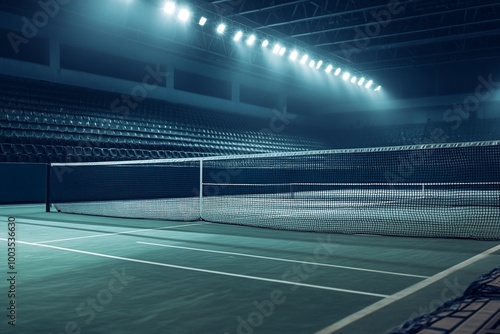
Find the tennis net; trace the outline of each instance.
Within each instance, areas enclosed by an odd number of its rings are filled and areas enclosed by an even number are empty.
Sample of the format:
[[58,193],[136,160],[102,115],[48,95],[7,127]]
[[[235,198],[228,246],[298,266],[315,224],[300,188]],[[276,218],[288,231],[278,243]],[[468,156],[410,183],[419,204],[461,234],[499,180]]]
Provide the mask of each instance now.
[[346,233],[360,233],[402,236],[500,239],[500,142],[478,142],[472,143],[426,145],[364,149],[338,150],[259,155],[160,160],[71,164],[55,164],[51,165],[50,200],[60,212],[120,217],[174,220],[196,220],[289,230]]

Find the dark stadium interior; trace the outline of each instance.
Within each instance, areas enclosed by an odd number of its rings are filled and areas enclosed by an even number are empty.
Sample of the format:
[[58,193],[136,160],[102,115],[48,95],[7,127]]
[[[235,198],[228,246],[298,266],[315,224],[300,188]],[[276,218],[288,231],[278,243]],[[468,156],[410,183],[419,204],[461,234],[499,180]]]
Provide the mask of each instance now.
[[[1,333],[151,333],[311,333],[476,334],[500,330],[499,260],[500,216],[500,6],[499,0],[67,0],[0,0],[0,220],[16,227],[16,248],[11,249],[8,227],[0,231],[1,257],[19,262],[18,299],[7,297],[8,286],[0,289]],[[112,271],[125,264],[141,287],[119,295],[121,306],[111,303],[90,322],[75,316],[75,306],[104,287]],[[269,317],[259,301],[285,290],[287,303],[274,302]],[[312,269],[298,279],[289,276],[290,261]],[[323,259],[316,259],[318,246],[336,248]],[[0,275],[12,275],[5,264]]]

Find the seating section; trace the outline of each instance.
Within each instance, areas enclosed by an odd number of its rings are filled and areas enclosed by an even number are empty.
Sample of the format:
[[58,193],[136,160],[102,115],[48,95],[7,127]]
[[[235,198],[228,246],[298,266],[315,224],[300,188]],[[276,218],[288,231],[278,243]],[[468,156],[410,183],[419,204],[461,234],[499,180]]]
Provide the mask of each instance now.
[[414,145],[432,143],[452,143],[495,140],[500,140],[500,119],[476,119],[472,120],[465,120],[458,126],[454,123],[452,124],[444,122],[428,122],[425,124],[412,124],[389,126],[370,127],[355,129],[337,129],[330,138],[338,147],[347,148],[379,147],[392,146]]
[[21,162],[77,162],[123,160],[197,157],[221,155],[264,153],[322,149],[327,148],[324,141],[304,136],[304,132],[287,129],[287,134],[268,134],[260,130],[266,126],[265,121],[210,110],[200,109],[151,100],[122,102],[119,94],[103,92],[30,80],[0,76],[0,109],[1,139],[0,161]]
[[281,133],[273,134],[261,130],[269,126],[265,120],[174,104],[150,99],[140,102],[126,101],[118,94],[18,78],[0,76],[0,162],[79,162],[199,157],[221,155],[248,154],[343,148],[395,146],[428,143],[500,140],[500,119],[481,119],[465,120],[455,129],[445,122],[428,122],[424,124],[414,124],[352,129],[333,129],[325,133],[291,124]]

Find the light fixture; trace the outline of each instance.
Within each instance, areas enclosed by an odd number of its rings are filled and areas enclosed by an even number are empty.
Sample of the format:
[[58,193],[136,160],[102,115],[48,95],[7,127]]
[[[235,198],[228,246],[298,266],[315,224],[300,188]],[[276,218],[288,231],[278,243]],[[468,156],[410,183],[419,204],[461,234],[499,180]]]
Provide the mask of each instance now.
[[333,66],[331,64],[327,66],[325,70],[325,72],[329,74],[333,70]]
[[206,24],[207,20],[208,19],[202,16],[199,21],[199,25],[202,26],[204,26]]
[[313,68],[315,65],[315,61],[313,60],[311,60],[309,64],[309,67]]
[[306,53],[301,59],[300,63],[303,64],[305,64],[307,61],[309,57]]
[[350,74],[349,72],[345,72],[342,77],[344,81],[345,80],[348,80],[350,78]]
[[190,11],[185,8],[181,8],[179,12],[178,17],[179,20],[184,22],[188,21],[191,15]]
[[281,49],[281,45],[277,43],[276,45],[275,43],[275,45],[272,52],[274,53],[272,54],[277,54],[279,53]]
[[377,88],[376,87],[374,91],[376,92],[381,90],[381,86],[379,85]]
[[266,48],[269,44],[269,42],[267,39],[263,41],[261,45],[262,45],[262,47]]
[[282,47],[279,52],[279,55],[282,56],[285,54],[286,50],[286,48],[284,47]]
[[317,63],[316,68],[318,71],[321,67],[323,63],[323,61],[321,60]]
[[256,39],[256,36],[252,34],[251,37],[250,35],[246,42],[247,45],[252,46],[254,43]]
[[163,11],[168,14],[173,14],[175,12],[176,6],[175,2],[171,1],[169,1],[164,4]]
[[295,61],[298,57],[298,52],[295,50],[293,50],[290,55],[290,59],[293,61]]
[[356,75],[355,77],[354,75],[351,79],[351,83],[354,83],[352,84],[356,83],[357,79]]
[[241,30],[237,32],[234,37],[234,41],[236,41],[236,42],[240,40],[242,38],[243,34],[243,33]]
[[336,76],[340,75],[341,71],[341,68],[337,68],[335,72],[334,73],[335,77]]
[[371,80],[370,80],[366,83],[365,88],[369,89],[367,88],[369,88],[373,85],[373,81]]
[[365,78],[363,77],[359,79],[361,80],[358,81],[358,83],[359,86],[363,85],[363,84],[365,80]]
[[218,32],[216,33],[223,34],[226,28],[226,25],[222,23],[220,24],[219,24],[216,31]]

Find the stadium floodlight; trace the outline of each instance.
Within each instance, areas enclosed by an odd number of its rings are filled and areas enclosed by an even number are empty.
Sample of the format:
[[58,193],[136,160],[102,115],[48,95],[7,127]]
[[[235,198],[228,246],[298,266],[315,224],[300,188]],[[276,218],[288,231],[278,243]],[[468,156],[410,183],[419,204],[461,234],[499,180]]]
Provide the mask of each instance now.
[[369,89],[367,88],[369,88],[373,85],[373,81],[371,80],[370,80],[366,83],[365,88]]
[[175,12],[176,6],[175,2],[171,1],[168,1],[164,4],[163,11],[168,14],[173,14]]
[[333,69],[333,67],[330,63],[330,66],[329,64],[325,70],[325,72],[329,74]]
[[206,24],[207,20],[207,18],[202,16],[199,21],[199,25],[202,26],[204,26]]
[[269,42],[267,39],[263,41],[261,45],[262,45],[262,47],[266,48],[269,44]]
[[222,23],[218,25],[217,30],[216,28],[217,33],[222,34],[223,34],[226,28],[226,25]]
[[278,43],[276,44],[275,45],[272,52],[274,53],[272,54],[277,54],[279,53],[281,49],[281,45]]
[[357,79],[356,75],[355,77],[354,75],[351,79],[351,83],[354,83],[352,84],[356,83]]
[[298,51],[294,50],[293,50],[290,55],[290,60],[294,61],[297,60],[298,56]]
[[178,14],[178,19],[183,22],[187,22],[189,19],[191,15],[190,11],[188,9],[184,8],[181,8]]
[[286,48],[284,47],[282,47],[279,52],[279,55],[282,56],[286,53]]
[[341,71],[341,68],[337,68],[335,72],[334,73],[335,77],[336,76],[340,75]]
[[241,40],[241,39],[243,35],[243,33],[241,30],[237,32],[234,37],[234,41],[239,42],[237,41]]
[[349,72],[345,72],[342,77],[344,81],[345,79],[346,81],[350,78],[350,74]]
[[313,68],[315,65],[315,61],[313,60],[311,60],[309,64],[309,67]]
[[306,53],[301,59],[300,64],[305,64],[307,61],[309,57]]
[[318,71],[321,67],[323,63],[323,61],[321,60],[317,63],[316,68]]
[[251,37],[250,35],[246,42],[247,45],[252,46],[254,43],[256,39],[256,36],[252,34]]
[[363,77],[359,79],[361,80],[358,81],[358,83],[359,86],[363,85],[363,84],[365,80],[365,78]]
[[379,84],[379,86],[377,86],[377,89],[376,87],[374,91],[376,92],[381,90],[381,86]]

